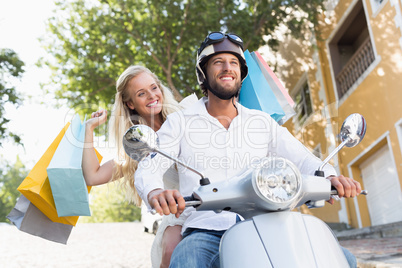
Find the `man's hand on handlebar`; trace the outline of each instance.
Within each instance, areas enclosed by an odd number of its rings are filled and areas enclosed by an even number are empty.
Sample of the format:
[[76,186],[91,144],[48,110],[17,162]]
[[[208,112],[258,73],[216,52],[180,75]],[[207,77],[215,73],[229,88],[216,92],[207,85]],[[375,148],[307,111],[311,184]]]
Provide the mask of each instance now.
[[[339,176],[329,176],[328,179],[330,179],[332,187],[333,187],[337,190],[338,194],[339,197],[352,198],[360,194],[362,190],[361,187],[360,183],[350,178],[341,175]],[[331,199],[327,201],[331,204],[335,203],[334,202],[334,201],[331,197]]]
[[185,201],[184,199],[178,190],[171,190],[155,189],[148,194],[148,201],[150,205],[155,211],[161,215],[175,214],[176,218],[178,218],[185,208]]

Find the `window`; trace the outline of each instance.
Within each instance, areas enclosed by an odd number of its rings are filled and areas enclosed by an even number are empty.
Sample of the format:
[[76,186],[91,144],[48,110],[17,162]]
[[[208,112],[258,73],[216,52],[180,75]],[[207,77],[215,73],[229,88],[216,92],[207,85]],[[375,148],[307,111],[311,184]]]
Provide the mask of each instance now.
[[372,12],[375,13],[376,13],[379,8],[384,1],[385,0],[371,0],[370,3],[371,1]]
[[329,48],[332,65],[336,83],[336,87],[338,95],[338,99],[341,99],[375,60],[375,56],[370,37],[364,9],[361,1],[358,1],[342,24],[337,32],[329,43]]
[[293,98],[295,102],[295,110],[296,114],[294,118],[298,121],[299,125],[302,125],[307,118],[312,114],[312,106],[310,93],[310,89],[307,80],[305,80],[301,87],[297,91],[294,95]]

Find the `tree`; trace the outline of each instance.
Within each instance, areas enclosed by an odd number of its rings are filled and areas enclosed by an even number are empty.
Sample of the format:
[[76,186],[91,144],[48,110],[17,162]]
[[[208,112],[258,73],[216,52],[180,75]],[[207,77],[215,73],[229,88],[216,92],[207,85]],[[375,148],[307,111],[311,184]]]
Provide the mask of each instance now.
[[8,131],[6,127],[7,124],[10,120],[4,117],[5,109],[5,104],[10,103],[17,106],[20,104],[21,100],[12,84],[12,79],[21,78],[23,71],[24,63],[20,60],[18,56],[13,50],[7,49],[0,49],[0,147],[2,144],[2,140],[7,139],[6,137],[10,137],[16,144],[21,144],[21,140],[19,136],[14,133]]
[[19,158],[18,156],[14,165],[6,164],[4,169],[0,171],[0,222],[6,222],[6,217],[15,205],[18,197],[21,195],[17,189],[25,177],[27,176],[28,172],[26,168]]
[[[322,0],[303,1],[293,0],[286,1],[248,0],[217,0],[213,1],[201,0],[185,0],[181,1],[167,0],[91,0],[58,1],[55,16],[50,19],[48,25],[50,37],[44,44],[53,58],[42,62],[53,69],[52,79],[44,89],[52,89],[58,99],[64,99],[80,113],[89,113],[83,106],[89,106],[89,110],[95,110],[90,105],[102,106],[113,102],[115,91],[115,82],[122,71],[131,64],[144,64],[162,78],[173,91],[178,101],[184,96],[193,92],[200,93],[195,76],[195,52],[208,32],[215,30],[238,33],[245,41],[245,47],[252,51],[265,44],[273,46],[279,44],[272,34],[280,24],[286,24],[296,37],[302,27],[314,28],[317,16],[322,9]],[[268,35],[268,39],[262,38]]]

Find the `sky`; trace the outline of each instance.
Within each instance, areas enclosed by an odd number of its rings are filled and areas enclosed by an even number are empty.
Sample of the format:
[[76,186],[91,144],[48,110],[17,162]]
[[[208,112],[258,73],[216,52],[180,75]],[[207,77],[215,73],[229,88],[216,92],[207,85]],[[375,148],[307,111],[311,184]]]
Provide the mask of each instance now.
[[[25,72],[22,79],[15,84],[17,91],[24,96],[23,104],[16,108],[10,105],[5,106],[6,112],[6,118],[11,120],[7,125],[10,131],[20,135],[24,144],[25,149],[20,146],[16,146],[9,142],[3,141],[3,148],[0,147],[0,159],[5,159],[10,165],[14,163],[18,155],[27,168],[32,168],[67,122],[73,117],[74,112],[66,107],[55,108],[54,103],[53,96],[45,96],[40,87],[40,83],[44,83],[49,81],[50,73],[49,69],[36,67],[35,64],[40,57],[47,55],[46,51],[42,48],[38,38],[46,36],[45,23],[52,14],[55,7],[54,0],[0,0],[0,48],[9,48],[14,50],[25,64]],[[42,101],[47,104],[41,104]]]

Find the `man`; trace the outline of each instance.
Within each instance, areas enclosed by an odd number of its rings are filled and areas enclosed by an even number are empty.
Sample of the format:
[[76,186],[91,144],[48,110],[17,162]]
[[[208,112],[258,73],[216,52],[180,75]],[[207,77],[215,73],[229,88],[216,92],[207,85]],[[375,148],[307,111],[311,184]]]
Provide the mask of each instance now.
[[[161,149],[180,159],[201,172],[213,182],[230,179],[244,170],[251,161],[267,156],[285,157],[295,163],[303,174],[312,174],[322,164],[321,160],[312,155],[307,149],[284,128],[279,126],[270,116],[262,112],[245,108],[236,101],[242,82],[247,75],[248,71],[243,52],[243,42],[237,35],[214,32],[207,36],[198,51],[196,68],[198,81],[206,96],[190,108],[177,113],[171,114],[158,132]],[[135,186],[145,202],[159,213],[167,215],[171,213],[186,218],[182,230],[183,238],[173,253],[171,260],[171,267],[219,267],[219,245],[222,234],[240,219],[235,213],[225,211],[218,213],[211,211],[197,211],[193,208],[185,208],[184,196],[190,195],[195,187],[199,186],[199,175],[179,166],[179,177],[180,191],[163,189],[162,175],[171,163],[164,163],[163,156],[156,155],[141,162],[137,172]],[[354,197],[361,191],[360,184],[349,178],[338,176],[332,166],[327,165],[324,170],[326,177],[331,176],[331,183],[338,191],[340,197]]]

